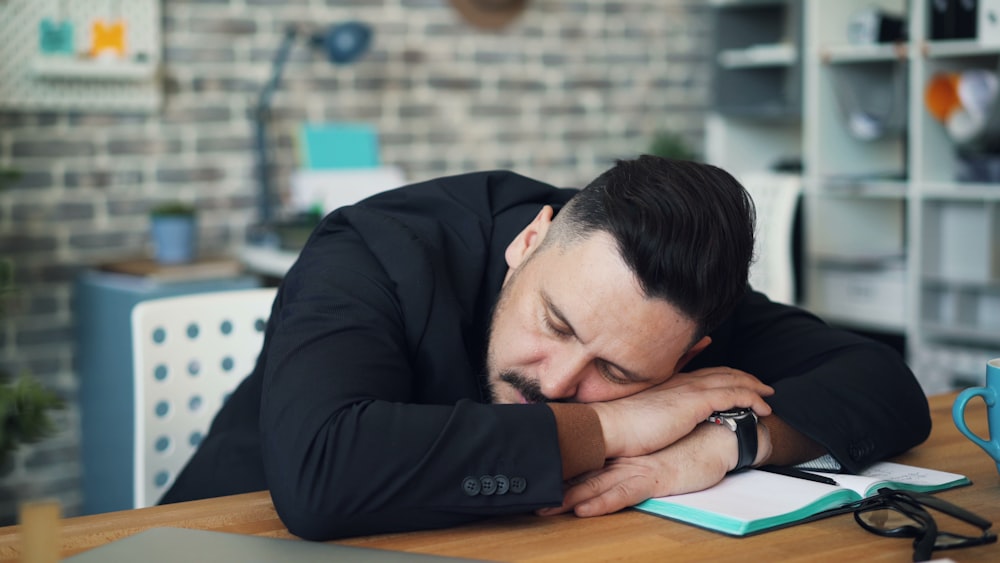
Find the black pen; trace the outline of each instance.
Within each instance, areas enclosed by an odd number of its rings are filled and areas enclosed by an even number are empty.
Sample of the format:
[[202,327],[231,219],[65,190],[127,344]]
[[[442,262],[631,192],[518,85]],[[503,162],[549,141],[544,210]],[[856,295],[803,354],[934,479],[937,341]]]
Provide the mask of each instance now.
[[757,469],[768,472],[787,476],[826,484],[836,486],[840,486],[837,482],[831,478],[825,476],[819,475],[791,467],[786,467],[769,465],[758,467]]

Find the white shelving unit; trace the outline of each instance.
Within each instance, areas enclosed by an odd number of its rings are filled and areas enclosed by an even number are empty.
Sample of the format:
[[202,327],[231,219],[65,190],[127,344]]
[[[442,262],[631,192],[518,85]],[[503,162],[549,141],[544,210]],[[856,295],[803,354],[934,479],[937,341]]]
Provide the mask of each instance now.
[[[799,37],[796,55],[783,55],[789,66],[801,66],[801,72],[789,74],[800,80],[801,110],[776,118],[759,114],[752,120],[717,103],[707,122],[707,158],[741,176],[771,165],[780,157],[802,155],[805,204],[804,296],[800,304],[832,322],[848,327],[905,336],[908,359],[928,394],[984,380],[985,360],[1000,356],[1000,181],[959,181],[964,169],[956,146],[945,129],[925,108],[924,89],[936,73],[980,69],[996,72],[1000,66],[1000,45],[979,42],[976,38],[932,40],[931,0],[786,0],[782,2],[714,2],[717,23],[768,10],[784,27],[784,37]],[[847,29],[861,11],[873,9],[905,18],[908,39],[894,43],[853,44]],[[732,45],[720,40],[716,47],[730,59],[739,60]],[[1000,156],[1000,133],[985,150]],[[716,63],[715,74],[735,72]],[[744,18],[745,25],[754,25],[754,18]],[[1000,117],[1000,101],[992,111]],[[782,82],[785,91],[795,86]]]

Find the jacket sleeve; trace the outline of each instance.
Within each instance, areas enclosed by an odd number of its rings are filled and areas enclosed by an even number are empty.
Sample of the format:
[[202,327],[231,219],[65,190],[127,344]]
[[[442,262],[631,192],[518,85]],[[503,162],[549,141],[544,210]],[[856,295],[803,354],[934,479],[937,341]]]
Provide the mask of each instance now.
[[768,401],[777,416],[821,445],[848,471],[855,472],[874,462],[902,452],[924,441],[929,434],[931,423],[926,397],[911,371],[897,352],[882,344],[847,331],[835,329],[803,310],[771,302],[760,293],[751,292],[728,322],[723,338],[730,339],[727,358],[721,361],[754,375],[774,387],[776,392]]
[[[451,526],[485,516],[526,511],[559,504],[562,499],[561,465],[556,426],[552,411],[546,405],[491,405],[464,398],[445,405],[413,400],[425,374],[416,368],[409,304],[398,299],[395,283],[359,236],[347,226],[333,224],[319,241],[312,239],[282,285],[272,317],[273,331],[266,343],[260,422],[265,473],[277,512],[291,532],[307,539],[326,540],[338,537]],[[455,382],[480,377],[474,373],[456,373]],[[433,284],[434,280],[412,279],[410,285]]]

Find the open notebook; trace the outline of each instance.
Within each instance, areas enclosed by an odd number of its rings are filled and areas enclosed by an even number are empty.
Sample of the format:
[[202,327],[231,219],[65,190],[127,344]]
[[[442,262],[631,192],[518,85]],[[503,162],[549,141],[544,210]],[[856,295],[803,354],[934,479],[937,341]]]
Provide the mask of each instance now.
[[634,506],[639,510],[734,536],[744,536],[811,520],[828,511],[875,494],[881,487],[921,492],[931,492],[971,484],[968,478],[958,474],[887,462],[875,463],[859,475],[812,472],[835,479],[837,485],[830,485],[753,469],[729,475],[714,487],[698,492],[650,499]]
[[475,560],[302,541],[188,529],[163,527],[150,529],[63,560],[72,563],[175,563],[197,561],[256,563],[287,563],[333,561],[396,563],[428,563],[437,562],[456,563]]

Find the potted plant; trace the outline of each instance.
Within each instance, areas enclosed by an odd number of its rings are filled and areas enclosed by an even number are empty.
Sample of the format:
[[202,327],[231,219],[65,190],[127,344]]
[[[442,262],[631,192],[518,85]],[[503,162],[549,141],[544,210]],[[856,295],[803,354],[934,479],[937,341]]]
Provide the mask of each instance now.
[[661,131],[655,134],[649,149],[651,155],[681,160],[697,160],[699,155],[691,148],[689,144],[680,134],[670,131]]
[[157,262],[164,264],[178,264],[191,262],[196,259],[197,249],[197,232],[196,209],[192,205],[177,201],[170,201],[156,205],[150,210],[151,230],[151,237],[154,248],[154,256]]

